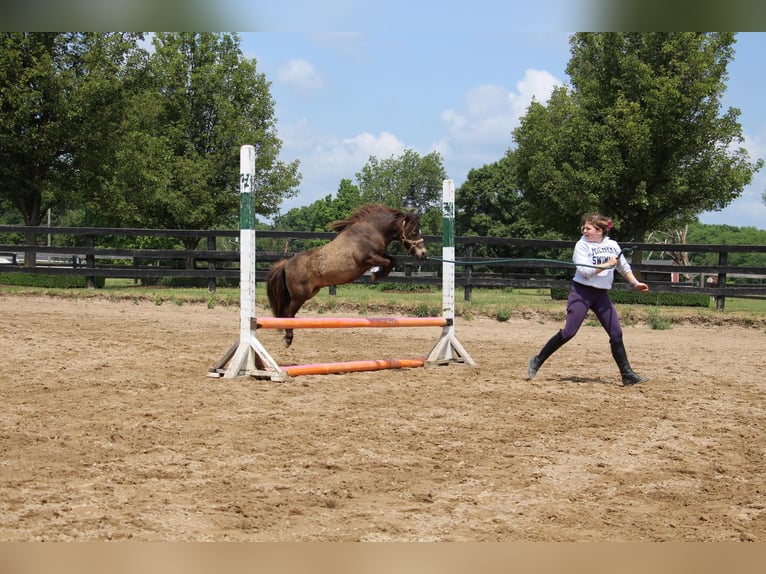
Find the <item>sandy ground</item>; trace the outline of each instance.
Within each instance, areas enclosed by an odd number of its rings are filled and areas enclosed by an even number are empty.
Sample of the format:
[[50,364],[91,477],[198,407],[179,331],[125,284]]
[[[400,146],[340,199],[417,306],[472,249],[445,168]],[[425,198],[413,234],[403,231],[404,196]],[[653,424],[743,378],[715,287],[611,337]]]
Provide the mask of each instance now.
[[[284,383],[248,378],[214,379],[206,371],[238,337],[239,308],[47,298],[4,295],[0,297],[0,345],[4,366],[0,384],[0,541],[138,540],[162,541],[766,541],[766,383],[763,376],[764,328],[676,325],[668,330],[652,330],[645,325],[625,327],[625,340],[634,368],[652,381],[632,388],[622,388],[602,329],[588,324],[543,367],[534,381],[526,381],[526,361],[560,326],[556,321],[513,317],[505,324],[491,319],[457,320],[456,335],[479,367],[459,365],[362,373],[301,376]],[[280,364],[426,355],[438,339],[441,328],[297,331],[292,348],[285,350],[278,331],[259,331],[259,338]]]

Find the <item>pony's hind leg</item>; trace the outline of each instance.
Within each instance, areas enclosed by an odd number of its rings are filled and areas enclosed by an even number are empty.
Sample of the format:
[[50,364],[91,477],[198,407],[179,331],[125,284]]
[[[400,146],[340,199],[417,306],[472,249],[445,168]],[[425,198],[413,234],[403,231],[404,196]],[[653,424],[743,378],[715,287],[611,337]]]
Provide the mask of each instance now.
[[[295,316],[305,302],[312,297],[319,291],[319,287],[315,287],[308,293],[301,289],[296,289],[297,293],[291,293],[291,300],[288,306],[285,308],[283,316],[290,318],[295,317]],[[283,340],[286,347],[290,347],[293,341],[293,329],[285,329]]]

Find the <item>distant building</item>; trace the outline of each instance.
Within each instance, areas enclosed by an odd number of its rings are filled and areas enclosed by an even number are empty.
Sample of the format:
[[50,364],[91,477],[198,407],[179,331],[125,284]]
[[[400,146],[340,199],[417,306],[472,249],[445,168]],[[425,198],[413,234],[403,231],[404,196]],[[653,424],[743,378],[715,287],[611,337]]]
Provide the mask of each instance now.
[[[642,271],[642,278],[648,281],[654,281],[678,283],[680,281],[679,272],[670,270],[666,271]],[[671,260],[657,259],[648,259],[641,262],[644,264],[658,266],[666,266],[671,267],[676,265],[675,261]]]

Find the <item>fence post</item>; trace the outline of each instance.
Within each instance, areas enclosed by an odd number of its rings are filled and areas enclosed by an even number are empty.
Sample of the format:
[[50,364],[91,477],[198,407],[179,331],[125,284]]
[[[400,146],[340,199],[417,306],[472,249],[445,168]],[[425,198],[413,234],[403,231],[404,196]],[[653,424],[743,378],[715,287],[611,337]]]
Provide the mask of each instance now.
[[[90,252],[86,254],[86,269],[95,269],[95,255],[91,252],[95,245],[95,235],[85,235],[85,245]],[[94,275],[87,275],[86,277],[87,287],[92,289],[95,288],[95,279]]]
[[[724,311],[725,303],[725,295],[726,273],[718,272],[718,289],[720,294],[715,296],[716,311]],[[722,267],[727,265],[728,257],[728,252],[720,252],[718,266]]]
[[[472,286],[471,282],[472,278],[472,265],[464,265],[464,277],[465,281],[464,288],[464,302],[472,302]],[[473,252],[473,244],[466,244],[465,255],[467,259],[471,259]]]
[[[216,293],[216,287],[217,277],[213,272],[208,278],[208,289],[209,293]],[[209,234],[207,237],[207,249],[210,251],[216,251],[216,236],[213,234]],[[208,263],[208,270],[215,270],[216,266],[215,264],[215,260],[209,258]]]

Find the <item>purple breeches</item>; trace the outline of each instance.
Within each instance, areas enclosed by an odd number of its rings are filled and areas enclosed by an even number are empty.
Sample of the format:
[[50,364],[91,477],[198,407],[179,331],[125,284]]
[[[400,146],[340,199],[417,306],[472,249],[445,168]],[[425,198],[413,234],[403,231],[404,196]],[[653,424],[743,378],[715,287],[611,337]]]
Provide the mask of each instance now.
[[567,315],[565,325],[561,332],[565,341],[574,337],[582,324],[589,310],[592,310],[609,336],[610,340],[619,341],[624,338],[617,311],[608,294],[608,290],[591,287],[573,281],[567,303]]

